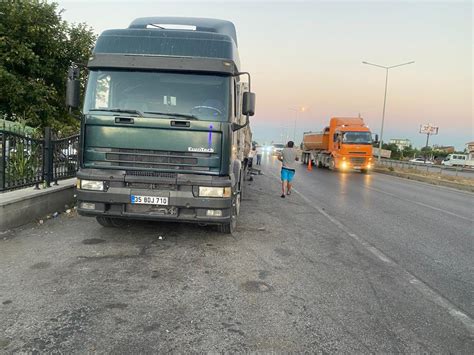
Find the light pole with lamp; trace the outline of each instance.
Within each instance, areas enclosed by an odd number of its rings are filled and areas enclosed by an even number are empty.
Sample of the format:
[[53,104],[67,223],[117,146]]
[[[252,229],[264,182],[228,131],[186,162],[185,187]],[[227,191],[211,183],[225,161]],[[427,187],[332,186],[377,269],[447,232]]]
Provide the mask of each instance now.
[[294,127],[293,134],[293,141],[295,141],[296,137],[296,123],[298,115],[298,112],[303,112],[307,109],[304,107],[301,107],[297,108],[289,108],[289,110],[294,111],[295,111]]
[[383,106],[382,121],[381,126],[380,137],[378,155],[378,162],[380,163],[381,158],[382,142],[383,137],[384,121],[385,116],[386,98],[387,94],[388,74],[388,70],[394,68],[414,63],[416,62],[412,61],[396,65],[390,66],[384,66],[364,61],[361,63],[374,66],[382,68],[386,70],[386,77],[385,86],[384,101]]

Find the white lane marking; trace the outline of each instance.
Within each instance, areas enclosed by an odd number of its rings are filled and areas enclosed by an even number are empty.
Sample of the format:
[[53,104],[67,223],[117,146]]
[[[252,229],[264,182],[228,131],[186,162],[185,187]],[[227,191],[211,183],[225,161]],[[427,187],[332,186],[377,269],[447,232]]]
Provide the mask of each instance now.
[[441,307],[447,309],[448,313],[453,317],[457,319],[463,323],[473,334],[474,332],[474,321],[468,315],[461,311],[448,300],[439,294],[430,287],[425,283],[420,280],[414,277],[408,281],[420,292],[426,297],[430,299]]
[[469,218],[449,211],[439,208],[420,202],[409,199],[403,198],[395,194],[390,193],[379,189],[374,187],[364,186],[365,188],[396,198],[400,200],[405,201],[424,207],[453,216],[460,218],[465,220],[472,221],[472,218]]
[[[379,259],[391,266],[400,268],[403,272],[406,280],[411,284],[430,301],[447,310],[447,311],[451,316],[459,321],[466,327],[469,332],[474,335],[474,320],[446,298],[434,290],[425,283],[406,270],[400,265],[395,262],[381,251],[359,236],[351,231],[334,217],[330,215],[323,209],[305,196],[297,190],[293,188],[292,190],[297,194],[311,207],[327,218],[329,220],[335,225],[360,244]],[[280,182],[280,178],[272,172],[269,173]]]

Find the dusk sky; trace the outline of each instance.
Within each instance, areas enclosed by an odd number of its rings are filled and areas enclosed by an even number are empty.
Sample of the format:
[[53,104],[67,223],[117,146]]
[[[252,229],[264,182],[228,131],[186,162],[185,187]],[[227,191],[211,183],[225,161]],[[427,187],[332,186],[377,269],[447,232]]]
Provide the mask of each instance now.
[[418,147],[423,146],[426,136],[418,133],[420,123],[432,123],[439,126],[439,135],[431,138],[430,143],[455,146],[462,151],[466,143],[474,139],[474,127],[472,113],[472,22],[473,10],[471,1],[428,2],[424,1],[287,1],[216,1],[212,2],[192,1],[99,1],[59,1],[59,7],[64,9],[63,18],[70,22],[86,22],[98,33],[110,28],[126,28],[134,18],[149,16],[178,16],[209,17],[229,20],[236,24],[242,68],[252,74],[252,89],[257,95],[257,111],[251,122],[255,140],[262,143],[292,138],[295,114],[291,109],[305,107],[306,111],[298,114],[296,140],[301,141],[303,131],[319,131],[334,116],[356,116],[360,113],[375,134],[380,132],[385,78],[384,69],[361,64],[366,61],[388,66],[411,61],[416,63],[390,70],[384,134],[384,141],[393,138],[409,138]]

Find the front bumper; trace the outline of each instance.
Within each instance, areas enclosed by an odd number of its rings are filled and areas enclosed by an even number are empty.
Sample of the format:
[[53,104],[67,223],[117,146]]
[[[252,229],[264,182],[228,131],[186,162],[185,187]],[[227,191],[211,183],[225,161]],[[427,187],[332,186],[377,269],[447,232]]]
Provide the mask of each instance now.
[[340,158],[336,160],[336,168],[340,170],[369,170],[373,168],[373,163],[370,157],[351,157],[344,159]]
[[[107,191],[77,190],[78,208],[78,214],[85,216],[102,216],[133,219],[173,221],[209,224],[223,224],[231,221],[232,198],[205,198],[197,196],[198,186],[214,186],[231,187],[231,179],[194,175],[187,175],[181,178],[174,179],[154,177],[129,177],[125,174],[113,174],[87,170],[78,172],[78,178],[100,180],[106,181]],[[161,206],[131,203],[131,195],[155,196],[168,198],[168,206]],[[207,216],[207,210],[221,210],[222,216]]]

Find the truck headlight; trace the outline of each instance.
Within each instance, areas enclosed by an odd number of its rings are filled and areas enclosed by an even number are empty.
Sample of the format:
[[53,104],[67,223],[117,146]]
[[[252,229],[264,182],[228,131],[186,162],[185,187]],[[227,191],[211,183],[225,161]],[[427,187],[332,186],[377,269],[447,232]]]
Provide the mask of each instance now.
[[219,198],[230,197],[231,195],[231,187],[208,187],[200,186],[199,189],[199,196],[202,197],[215,197]]
[[105,185],[103,181],[86,180],[78,179],[77,185],[79,189],[87,190],[100,191],[104,191],[105,189]]

